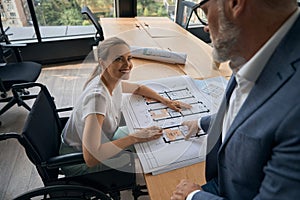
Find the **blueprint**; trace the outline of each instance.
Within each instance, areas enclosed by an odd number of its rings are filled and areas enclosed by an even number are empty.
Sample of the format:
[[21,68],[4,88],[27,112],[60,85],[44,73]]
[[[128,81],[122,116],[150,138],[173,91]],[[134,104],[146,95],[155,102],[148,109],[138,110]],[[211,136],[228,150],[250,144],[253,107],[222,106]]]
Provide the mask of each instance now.
[[[202,132],[197,133],[188,140],[184,140],[184,136],[188,133],[187,127],[180,124],[187,120],[194,120],[199,118],[216,112],[221,98],[223,94],[224,88],[220,80],[214,79],[207,82],[206,80],[196,81],[187,76],[176,76],[167,78],[140,82],[140,84],[144,84],[151,88],[163,96],[172,100],[178,100],[190,104],[192,107],[188,109],[182,109],[180,113],[168,108],[159,102],[154,101],[141,96],[126,94],[123,98],[123,112],[125,120],[130,132],[133,132],[141,128],[145,128],[151,126],[158,126],[163,128],[163,136],[156,140],[144,143],[135,144],[135,149],[143,167],[144,173],[148,173],[157,174],[203,161],[206,155],[206,140],[207,136]],[[226,80],[223,82],[226,84]]]
[[195,83],[199,90],[204,93],[209,100],[210,101],[215,105],[213,106],[218,108],[219,104],[220,105],[226,86],[228,82],[224,77],[220,76],[216,77],[210,78],[203,80],[194,80]]

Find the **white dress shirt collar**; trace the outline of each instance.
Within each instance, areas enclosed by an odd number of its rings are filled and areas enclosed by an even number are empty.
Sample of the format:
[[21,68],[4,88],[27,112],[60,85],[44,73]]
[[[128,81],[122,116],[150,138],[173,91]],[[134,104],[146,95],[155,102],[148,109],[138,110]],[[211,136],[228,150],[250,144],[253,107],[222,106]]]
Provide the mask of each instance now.
[[300,8],[298,8],[290,17],[277,31],[263,46],[247,63],[243,65],[237,73],[242,77],[246,79],[251,82],[255,82],[259,76],[263,69],[266,64],[275,50],[275,49],[279,44],[280,42],[290,29],[291,28],[298,17],[300,13]]
[[264,45],[248,62],[241,66],[235,75],[237,85],[232,94],[229,101],[229,105],[225,113],[223,122],[222,133],[222,142],[225,140],[226,134],[235,118],[249,94],[255,84],[255,82],[261,73],[264,67],[283,38],[287,33],[292,26],[296,19],[299,15],[300,12],[298,8],[297,10],[278,30]]

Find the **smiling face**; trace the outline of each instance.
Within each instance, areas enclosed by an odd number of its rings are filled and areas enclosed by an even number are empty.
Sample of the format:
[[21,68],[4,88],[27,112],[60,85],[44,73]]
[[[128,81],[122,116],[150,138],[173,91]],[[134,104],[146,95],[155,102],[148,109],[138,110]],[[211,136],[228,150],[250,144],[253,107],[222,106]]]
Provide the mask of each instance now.
[[132,62],[131,61],[132,57],[128,46],[124,44],[119,44],[112,47],[110,47],[108,56],[106,60],[100,61],[101,64],[105,69],[104,73],[106,77],[109,77],[109,79],[117,81],[122,80],[128,80],[130,76],[130,72],[133,66]]

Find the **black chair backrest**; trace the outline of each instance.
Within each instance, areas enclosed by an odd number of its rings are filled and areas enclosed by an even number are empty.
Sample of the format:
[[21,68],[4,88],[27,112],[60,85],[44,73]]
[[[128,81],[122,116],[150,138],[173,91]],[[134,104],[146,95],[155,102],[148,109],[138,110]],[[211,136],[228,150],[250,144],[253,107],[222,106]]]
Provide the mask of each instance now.
[[99,22],[95,16],[89,8],[90,7],[84,6],[81,11],[82,14],[86,14],[90,20],[91,20],[97,31],[96,36],[97,40],[98,40],[97,42],[105,40],[104,39],[104,35],[103,30]]
[[43,162],[45,162],[51,157],[59,155],[60,142],[61,144],[60,135],[61,127],[58,115],[56,111],[56,107],[52,98],[47,89],[44,85],[38,84],[35,85],[39,85],[41,89],[27,118],[22,134],[22,138],[20,142],[24,147],[26,151],[28,157],[36,166],[38,171],[44,182],[53,179],[57,179],[58,173],[58,169],[52,169],[50,170],[43,166]]

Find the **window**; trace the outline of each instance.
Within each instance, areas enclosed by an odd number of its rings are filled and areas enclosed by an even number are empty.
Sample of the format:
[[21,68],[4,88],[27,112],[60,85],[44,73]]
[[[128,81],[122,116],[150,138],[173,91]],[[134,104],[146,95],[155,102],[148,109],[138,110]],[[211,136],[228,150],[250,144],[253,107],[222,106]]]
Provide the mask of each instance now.
[[137,0],[137,16],[169,16],[170,18],[174,18],[176,0]]
[[11,41],[24,40],[29,41],[36,41],[36,34],[33,25],[33,21],[30,13],[28,1],[32,1],[37,19],[38,23],[38,27],[42,41],[50,39],[57,39],[66,37],[79,36],[93,35],[95,31],[89,20],[84,18],[81,12],[81,7],[88,5],[97,17],[113,17],[114,13],[114,0],[87,0],[83,1],[79,0],[24,0],[9,1],[7,0],[2,2],[1,7],[2,7],[1,12],[2,20],[4,28],[10,27],[7,31]]
[[[38,40],[43,41],[63,39],[70,37],[89,37],[94,35],[95,31],[94,27],[88,19],[81,14],[81,8],[86,5],[90,8],[95,15],[100,18],[109,17],[115,17],[115,0],[36,0],[17,0],[13,1],[9,0],[2,0],[0,4],[1,15],[4,28],[10,27],[7,32],[11,41],[19,41],[34,42]],[[137,0],[137,16],[165,16],[174,19],[175,7],[178,0]],[[29,8],[32,3],[37,20],[37,30],[39,33],[36,32],[30,10]],[[40,35],[40,39],[36,38]]]
[[35,3],[35,10],[40,29],[41,34],[42,38],[47,39],[52,38],[89,35],[94,33],[94,26],[86,26],[91,24],[89,20],[83,18],[81,13],[81,9],[84,5],[88,5],[95,15],[99,17],[112,17],[114,12],[113,0],[101,0],[103,1],[95,0],[86,1],[72,0],[53,0],[49,1],[45,0],[40,0]]

